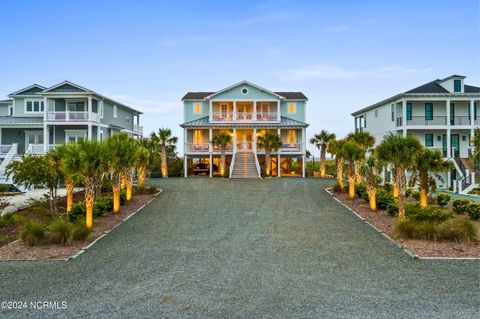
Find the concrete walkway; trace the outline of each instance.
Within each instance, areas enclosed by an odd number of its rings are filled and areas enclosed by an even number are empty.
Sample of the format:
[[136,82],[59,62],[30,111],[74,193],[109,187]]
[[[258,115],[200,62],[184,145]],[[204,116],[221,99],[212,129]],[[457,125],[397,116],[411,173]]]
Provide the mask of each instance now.
[[67,301],[67,310],[0,310],[0,318],[315,318],[478,318],[480,305],[479,276],[480,263],[476,261],[442,260],[413,260],[329,197],[323,189],[332,182],[318,179],[273,179],[267,180],[189,179],[173,178],[166,181],[153,181],[165,190],[151,205],[119,227],[78,258],[68,262],[49,261],[33,262],[0,262],[0,301]]

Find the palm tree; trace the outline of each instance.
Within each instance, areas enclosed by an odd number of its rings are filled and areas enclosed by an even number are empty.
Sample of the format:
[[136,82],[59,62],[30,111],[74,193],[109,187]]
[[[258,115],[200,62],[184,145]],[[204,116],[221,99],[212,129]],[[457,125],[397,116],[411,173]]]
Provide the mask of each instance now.
[[423,147],[415,137],[411,136],[404,137],[398,134],[391,133],[384,138],[384,139],[377,148],[376,151],[380,160],[391,165],[395,177],[398,190],[399,212],[399,216],[400,220],[405,220],[405,201],[406,179],[406,170],[412,169],[416,163],[419,152]]
[[[373,147],[375,143],[375,139],[369,132],[363,131],[358,131],[354,132],[347,135],[347,139],[353,141],[363,149],[364,153],[366,153]],[[355,180],[358,184],[362,181],[362,177],[360,174],[359,170],[363,163],[363,160],[359,160],[356,165],[355,170]]]
[[325,177],[326,171],[325,166],[327,149],[330,142],[336,139],[336,135],[325,130],[322,130],[319,134],[315,134],[310,140],[310,143],[315,145],[320,151],[320,177]]
[[175,146],[179,138],[172,136],[172,131],[167,128],[160,128],[157,135],[155,132],[152,132],[150,137],[153,143],[160,148],[161,164],[161,173],[163,178],[168,178],[168,171],[167,154],[168,150]]
[[[220,146],[221,157],[220,166],[220,175],[223,176],[225,175],[225,165],[226,167],[225,160],[225,156],[226,146],[232,142],[232,137],[229,133],[221,132],[212,137],[212,142],[211,140],[212,145],[216,145]],[[212,164],[211,162],[210,165]]]
[[[67,148],[75,148],[74,144],[64,144],[60,146],[53,149],[48,152],[49,156],[57,158],[57,161],[60,165],[60,169],[62,173],[66,189],[67,195],[67,205],[66,210],[67,214],[70,212],[73,205],[73,193],[75,185],[80,182],[77,177],[76,173],[79,167],[77,162],[72,162],[69,167],[64,167],[62,160],[67,154]],[[66,171],[69,169],[74,171]]]
[[371,211],[376,212],[376,196],[377,186],[382,180],[380,176],[383,166],[381,162],[378,159],[377,155],[374,153],[369,156],[364,163],[360,168],[360,173],[364,176],[366,183],[367,191],[369,198],[369,204]]
[[352,141],[348,140],[344,143],[342,149],[342,153],[343,157],[347,162],[347,173],[349,180],[349,190],[348,194],[349,198],[353,200],[355,196],[355,166],[357,162],[363,160],[365,157],[365,153],[363,149],[359,145]]
[[437,174],[452,169],[452,163],[444,160],[442,153],[438,150],[432,150],[424,147],[420,152],[412,168],[413,173],[411,180],[412,184],[419,183],[420,203],[421,207],[427,207],[427,198],[430,191],[435,185],[435,177],[441,179],[441,177]]
[[138,140],[137,144],[136,153],[136,166],[138,174],[138,186],[140,189],[144,188],[145,184],[145,182],[148,166],[150,162],[150,153],[149,149],[142,144],[141,140]]
[[343,160],[344,162],[342,151],[345,140],[343,139],[339,139],[341,140],[333,140],[329,143],[328,148],[328,152],[333,155],[335,155],[336,168],[337,176],[337,182],[343,190]]
[[271,132],[266,131],[264,135],[258,136],[257,143],[260,148],[264,148],[265,152],[265,171],[267,176],[271,176],[271,159],[270,155],[272,150],[277,150],[282,144],[281,140],[278,134]]
[[83,140],[75,144],[69,144],[69,147],[65,148],[65,155],[61,160],[63,168],[69,173],[71,178],[76,179],[81,179],[83,182],[85,190],[86,220],[86,225],[89,229],[93,229],[93,205],[95,197],[95,187],[99,177],[108,169],[108,163],[106,159],[107,156],[104,145],[96,141],[87,141]]

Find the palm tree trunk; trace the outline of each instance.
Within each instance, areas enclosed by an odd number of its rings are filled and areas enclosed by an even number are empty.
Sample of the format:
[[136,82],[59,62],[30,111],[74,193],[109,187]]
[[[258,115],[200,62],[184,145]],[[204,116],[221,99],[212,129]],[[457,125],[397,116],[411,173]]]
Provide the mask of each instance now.
[[351,164],[349,164],[348,169],[349,185],[349,191],[348,195],[349,199],[353,200],[355,197],[355,168],[353,163]]
[[113,201],[113,210],[114,214],[118,214],[120,211],[120,191],[121,185],[118,183],[112,183]]
[[397,179],[395,171],[394,170],[392,178],[393,184],[393,196],[394,198],[398,198],[398,190]]
[[320,177],[324,178],[326,173],[325,165],[326,157],[326,147],[324,146],[321,147],[320,156]]
[[126,200],[129,201],[131,200],[132,196],[132,172],[130,168],[126,170],[125,171],[123,175],[125,176],[126,194]]
[[143,165],[138,168],[138,180],[139,188],[144,188],[146,176],[146,170],[147,170],[146,166]]
[[397,168],[396,169],[396,175],[398,191],[398,198],[399,214],[399,218],[400,220],[404,220],[406,219],[405,210],[405,198],[406,180],[405,171],[403,167],[399,167]]
[[270,148],[266,147],[265,150],[265,167],[266,175],[269,176],[271,175],[271,165],[270,152]]
[[372,212],[376,212],[377,211],[376,202],[376,187],[374,186],[367,186],[367,189],[369,197],[369,205]]
[[161,148],[161,173],[163,178],[168,178],[168,174],[167,157],[166,146],[162,145]]
[[363,160],[357,160],[355,164],[355,182],[357,183],[361,183],[362,181],[362,177],[360,173],[360,168],[363,164]]
[[428,176],[421,176],[425,174],[421,174],[420,179],[420,187],[419,191],[420,199],[420,205],[423,209],[424,208],[427,206],[427,196],[428,180]]
[[67,214],[70,212],[73,204],[73,194],[74,186],[73,182],[69,181],[66,181],[65,183],[67,194],[67,206],[66,210]]
[[336,166],[337,174],[337,181],[340,186],[341,186],[342,190],[344,186],[343,181],[343,159],[337,157],[337,168]]
[[95,196],[95,187],[94,178],[88,178],[85,182],[85,193],[86,215],[86,224],[87,228],[92,229],[93,227],[93,207]]
[[221,145],[221,153],[220,170],[220,174],[223,178],[225,174],[225,165],[226,167],[225,160],[225,145]]

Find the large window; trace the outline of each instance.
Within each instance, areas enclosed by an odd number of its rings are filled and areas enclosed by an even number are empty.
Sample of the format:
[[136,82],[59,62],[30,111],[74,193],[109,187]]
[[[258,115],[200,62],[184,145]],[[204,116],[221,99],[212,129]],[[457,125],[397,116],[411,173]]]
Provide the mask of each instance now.
[[428,147],[433,147],[433,134],[425,134],[425,146]]
[[194,103],[193,106],[193,113],[196,114],[201,114],[202,112],[202,104],[200,103]]
[[425,120],[433,120],[433,104],[431,103],[425,103]]
[[297,142],[297,134],[296,130],[288,130],[287,141],[290,144],[296,144]]
[[113,117],[115,117],[115,119],[118,115],[118,110],[117,105],[113,105]]
[[395,119],[395,104],[391,104],[391,121],[394,121]]
[[461,92],[461,80],[454,80],[454,92]]
[[87,131],[85,130],[65,130],[65,136],[66,134],[65,142],[68,143],[78,143],[79,141],[84,140],[87,138]]
[[408,120],[412,120],[412,104],[410,103],[406,103],[406,119]]
[[289,114],[293,114],[296,113],[296,103],[288,103],[288,112]]
[[26,99],[25,102],[25,113],[43,113],[44,111],[44,102],[43,100],[33,99]]

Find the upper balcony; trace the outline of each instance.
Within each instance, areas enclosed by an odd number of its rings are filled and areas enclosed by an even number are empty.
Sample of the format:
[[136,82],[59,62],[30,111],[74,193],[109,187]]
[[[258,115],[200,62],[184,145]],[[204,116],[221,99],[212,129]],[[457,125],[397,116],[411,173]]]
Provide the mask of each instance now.
[[211,122],[277,122],[281,120],[280,109],[277,101],[226,101],[218,102],[212,102],[210,115],[209,118]]
[[46,117],[47,121],[68,122],[79,122],[92,121],[99,122],[100,118],[98,113],[91,113],[84,111],[47,111]]
[[102,109],[103,107],[102,102],[95,99],[87,98],[47,98],[47,108],[45,112],[45,120],[49,122],[87,122],[91,121],[96,122],[100,122]]
[[[446,116],[432,116],[428,117],[424,116],[413,116],[407,117],[406,126],[446,126],[448,121]],[[469,116],[454,116],[450,118],[450,126],[467,126],[471,125],[471,121]],[[399,127],[403,126],[405,124],[403,118],[404,117],[397,117],[396,122],[396,126]],[[474,125],[480,124],[480,118],[474,120]]]

